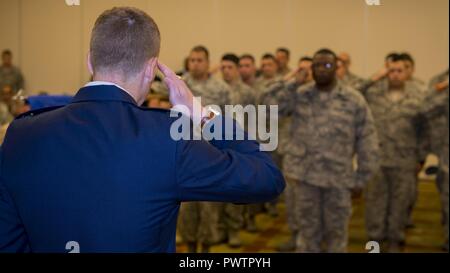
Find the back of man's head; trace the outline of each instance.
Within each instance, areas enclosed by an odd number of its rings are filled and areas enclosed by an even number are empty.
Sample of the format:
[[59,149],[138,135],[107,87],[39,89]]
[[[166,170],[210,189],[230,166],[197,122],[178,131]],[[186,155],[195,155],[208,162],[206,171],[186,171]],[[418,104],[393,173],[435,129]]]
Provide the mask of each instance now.
[[159,56],[160,44],[160,33],[158,27],[152,18],[144,12],[136,8],[124,7],[116,7],[102,13],[98,18],[93,29],[90,44],[90,59],[94,73],[119,73],[125,76],[131,76],[141,71],[146,63],[152,58]]

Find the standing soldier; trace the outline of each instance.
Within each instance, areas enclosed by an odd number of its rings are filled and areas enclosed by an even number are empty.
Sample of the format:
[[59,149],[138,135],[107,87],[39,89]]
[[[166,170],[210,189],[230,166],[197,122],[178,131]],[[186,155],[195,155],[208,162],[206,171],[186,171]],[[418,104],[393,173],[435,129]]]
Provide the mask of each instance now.
[[[399,58],[404,62],[408,85],[414,85],[415,88],[411,88],[410,91],[419,93],[423,92],[424,93],[428,90],[426,87],[424,82],[414,76],[415,70],[415,62],[412,56],[408,53],[405,52],[398,55]],[[422,115],[421,118],[425,120],[418,121],[419,126],[418,131],[420,133],[425,133],[428,135],[419,136],[419,141],[417,149],[420,154],[424,154],[423,158],[432,151],[430,135],[431,131],[430,127],[430,122],[426,120],[425,116]],[[418,170],[414,185],[412,189],[405,226],[407,228],[413,228],[414,226],[412,217],[412,213],[416,203],[418,195],[419,174],[420,170]],[[416,94],[419,96],[425,97],[428,94]]]
[[[197,252],[197,247],[200,242],[202,252],[209,252],[210,246],[224,240],[223,230],[219,225],[219,218],[220,204],[209,202],[192,202],[181,205],[180,220],[180,234],[186,244],[187,243],[189,252]],[[189,69],[189,73],[183,78],[195,97],[201,97],[202,105],[219,105],[223,110],[225,105],[230,104],[230,92],[228,86],[223,82],[212,77],[209,73],[209,52],[204,46],[196,46],[191,50],[188,63]]]
[[255,59],[252,55],[248,54],[245,54],[240,57],[239,64],[239,72],[242,80],[245,84],[254,89],[256,84],[257,75],[257,69]]
[[254,104],[254,96],[253,98],[254,91],[251,87],[243,83],[239,71],[239,63],[240,59],[234,54],[227,54],[222,57],[221,66],[222,77],[225,82],[229,87],[231,92],[230,97],[231,101],[233,105],[238,104],[245,106],[246,105]]
[[406,224],[408,209],[411,203],[411,194],[414,190],[417,174],[417,170],[421,168],[420,163],[424,161],[426,154],[419,151],[418,143],[427,139],[420,130],[424,121],[422,107],[424,98],[418,90],[416,85],[412,84],[408,79],[405,63],[401,57],[397,57],[388,66],[388,81],[375,87],[370,88],[367,92],[366,98],[372,110],[378,131],[381,145],[381,168],[379,172],[367,187],[366,204],[366,220],[367,232],[370,240],[379,241],[387,240],[389,244],[389,252],[400,252],[400,246],[405,239],[404,229]]
[[[254,104],[253,98],[254,91],[248,86],[242,82],[239,72],[239,58],[233,54],[227,54],[222,57],[221,66],[222,78],[229,87],[231,91],[230,96],[232,105],[239,105],[243,107]],[[221,219],[224,223],[228,240],[229,247],[241,247],[241,241],[239,237],[239,231],[242,227],[244,223],[244,205],[236,205],[231,203],[227,203],[221,205]],[[246,124],[239,124],[244,128]]]
[[14,94],[16,94],[20,90],[24,88],[24,80],[20,69],[13,65],[12,60],[12,52],[9,50],[4,50],[2,53],[2,64],[0,67],[0,88],[3,88],[5,86],[10,86]]
[[[243,83],[250,87],[253,91],[252,100],[253,104],[257,105],[257,99],[259,92],[257,89],[257,69],[255,59],[251,54],[245,54],[240,57],[239,64],[239,72]],[[251,204],[245,206],[245,226],[246,230],[253,233],[257,231],[256,223],[255,220],[256,214],[262,211],[262,204]]]
[[[296,244],[296,240],[299,228],[297,222],[299,217],[295,215],[299,212],[296,206],[297,200],[297,185],[294,183],[288,183],[284,193],[286,206],[287,222],[292,235],[290,240],[284,244],[283,244],[278,247],[278,251],[283,252],[291,251],[295,250]],[[294,91],[303,85],[309,84],[313,82],[312,69],[312,58],[306,56],[301,58],[300,58],[297,69],[285,76],[284,81],[273,87],[275,88],[269,92],[275,92],[274,90],[278,88],[288,90],[283,92]],[[292,124],[292,116],[290,115],[286,117],[286,123],[282,131],[279,132],[279,154],[285,155],[287,152],[286,148],[291,138],[289,134]]]
[[430,92],[427,97],[426,105],[426,113],[429,119],[430,119],[432,132],[431,132],[434,151],[439,157],[439,168],[436,180],[437,186],[441,197],[442,217],[445,230],[445,242],[443,246],[443,249],[448,252],[449,250],[449,242],[448,238],[449,232],[449,72],[447,71],[433,78],[430,83]]
[[281,47],[283,48],[278,48],[276,51],[275,56],[278,66],[278,71],[279,75],[284,77],[292,71],[290,67],[289,68],[290,55],[290,51],[286,48]]
[[[430,120],[431,134],[431,150],[433,154],[437,155],[441,152],[446,140],[442,137],[447,133],[445,128],[447,123],[447,118],[444,112],[439,115],[433,115]],[[448,87],[449,72],[448,70],[438,75],[437,75],[431,79],[428,88],[429,92],[427,95],[428,97],[441,96]]]
[[274,55],[270,54],[264,54],[261,60],[261,75],[257,79],[255,85],[255,89],[259,92],[257,95],[257,100],[259,103],[259,97],[265,92],[269,90],[272,85],[282,80],[282,77],[278,73],[278,64]]
[[[297,89],[284,90],[279,89],[264,96],[264,104],[278,104],[280,115],[292,115],[292,123],[290,133],[291,140],[287,145],[283,168],[286,178],[297,185],[296,197],[298,212],[296,216],[299,230],[297,238],[297,252],[322,252],[322,244],[327,252],[346,252],[348,240],[348,225],[351,213],[351,196],[352,190],[360,190],[370,178],[377,168],[377,160],[378,142],[375,128],[372,118],[371,112],[362,95],[358,92],[339,83],[336,77],[336,66],[337,58],[334,52],[328,49],[321,49],[314,55],[312,67],[315,83],[308,84]],[[359,163],[356,171],[353,166],[353,159],[355,155]]]
[[[255,88],[257,92],[256,100],[259,105],[262,102],[260,98],[267,92],[272,89],[279,85],[283,79],[278,72],[279,68],[278,63],[274,55],[268,53],[264,55],[261,60],[261,73],[260,77],[258,77]],[[276,207],[278,200],[274,200],[265,204],[268,214],[272,217],[277,217],[278,215],[277,207]],[[273,159],[279,168],[281,169],[282,161],[282,154],[277,150],[271,153]],[[283,118],[279,120],[279,131],[282,131],[287,119],[283,119]],[[270,120],[266,120],[267,124],[269,124]]]

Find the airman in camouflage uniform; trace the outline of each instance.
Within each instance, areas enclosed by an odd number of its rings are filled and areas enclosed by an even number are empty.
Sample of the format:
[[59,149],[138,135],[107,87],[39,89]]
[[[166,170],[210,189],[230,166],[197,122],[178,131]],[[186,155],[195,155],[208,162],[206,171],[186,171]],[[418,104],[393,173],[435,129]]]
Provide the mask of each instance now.
[[[261,76],[257,78],[254,88],[257,93],[256,98],[256,102],[261,105],[261,97],[266,93],[272,89],[275,85],[282,81],[282,76],[278,72],[279,67],[276,59],[274,55],[270,54],[264,54],[261,60]],[[265,204],[265,208],[270,216],[274,217],[278,217],[278,211],[276,206],[279,200],[274,200]],[[271,153],[272,157],[277,166],[281,169],[283,155],[277,150],[272,152]],[[278,129],[281,134],[287,122],[286,119],[279,119]],[[271,120],[266,120],[268,126]]]
[[[279,92],[277,89],[284,89],[286,90],[281,92],[291,92],[303,85],[313,82],[312,71],[312,58],[308,57],[302,57],[298,63],[298,68],[284,77],[283,80],[273,84],[268,92],[273,93]],[[284,194],[286,206],[287,222],[292,235],[289,241],[277,247],[278,251],[283,252],[291,251],[295,250],[296,244],[296,240],[299,228],[297,222],[299,218],[298,214],[298,210],[296,207],[296,199],[298,195],[297,190],[296,183],[294,183],[287,178],[288,182]],[[292,137],[289,135],[290,127],[292,124],[292,115],[281,118],[284,122],[281,127],[279,133],[279,142],[277,150],[279,154],[284,155],[287,153],[287,145]]]
[[[259,91],[256,89],[257,85],[257,79],[256,74],[257,70],[256,66],[255,59],[251,54],[245,54],[240,57],[239,64],[239,71],[242,81],[246,86],[250,87],[253,91],[252,100],[251,104],[258,105],[257,99]],[[251,204],[245,206],[245,211],[244,215],[245,225],[246,230],[250,232],[256,232],[257,230],[255,219],[257,213],[262,212],[262,204]]]
[[[225,236],[224,231],[224,227],[220,225],[220,218],[221,204],[210,202],[192,202],[182,204],[180,213],[179,230],[181,236],[184,242],[188,244],[188,252],[197,252],[197,244],[200,243],[202,247],[201,252],[209,252],[210,246],[224,240]],[[189,87],[195,97],[201,97],[202,105],[217,105],[224,110],[224,106],[231,103],[229,87],[223,82],[209,75],[209,53],[206,48],[199,46],[192,49],[189,58],[189,73],[184,76],[183,79]]]
[[[430,119],[422,122],[422,126],[426,127],[418,129],[424,132],[427,132],[428,142],[422,141],[419,147],[424,153],[428,154],[432,153],[436,155],[440,153],[445,141],[441,136],[445,133],[442,128],[445,128],[446,120],[445,116],[441,115],[442,116],[434,116]],[[414,70],[414,62],[411,56],[407,55],[400,55],[406,60],[407,66],[411,66],[408,79],[409,84],[416,86],[413,91],[423,93],[419,95],[426,97],[437,92],[430,86],[440,80],[445,81],[445,75],[448,80],[448,70],[447,74],[443,73],[432,79],[428,88],[425,85],[423,81],[413,76]],[[408,211],[406,227],[409,228],[415,227],[412,218],[412,212],[418,199],[418,188],[419,178],[418,176],[411,196],[411,202]],[[436,180],[438,188],[440,190],[441,180],[439,175]]]
[[[316,53],[313,59],[313,72],[315,83],[308,84],[299,88],[280,89],[264,97],[265,104],[278,104],[280,115],[292,115],[292,123],[289,134],[291,140],[287,145],[283,166],[284,175],[292,182],[296,184],[298,191],[296,192],[298,224],[297,251],[302,252],[322,252],[321,246],[323,242],[327,252],[347,252],[348,224],[351,213],[351,195],[352,189],[361,189],[377,169],[377,161],[378,141],[370,109],[360,93],[339,83],[336,78],[336,55],[328,49],[322,49]],[[353,169],[353,157],[357,155],[358,165],[357,170]]]
[[[399,55],[400,59],[405,63],[408,85],[413,85],[415,88],[411,88],[413,92],[423,93],[418,95],[422,97],[422,98],[426,96],[427,88],[425,82],[415,76],[415,61],[413,57],[409,53],[405,52]],[[432,153],[431,140],[431,128],[430,130],[431,123],[424,117],[420,117],[425,120],[419,121],[420,126],[417,131],[424,133],[426,132],[428,134],[425,136],[420,136],[419,139],[418,148],[420,153],[425,153],[424,158],[426,158],[426,154]],[[406,228],[413,228],[414,226],[412,215],[413,210],[417,201],[419,180],[418,173],[419,175],[420,170],[418,170],[414,185],[413,186],[410,198],[410,204],[408,208],[407,218],[405,224]],[[425,139],[426,136],[429,139]]]
[[423,93],[419,92],[416,86],[407,80],[405,65],[401,58],[393,61],[389,67],[388,81],[383,82],[383,84],[369,89],[366,94],[366,98],[371,108],[378,131],[381,146],[380,155],[381,169],[367,187],[366,200],[366,226],[370,240],[381,241],[387,239],[389,243],[389,251],[394,252],[400,251],[400,244],[405,241],[404,231],[409,207],[411,203],[411,194],[414,190],[419,162],[424,162],[427,153],[418,148],[420,143],[428,141],[428,137],[422,129],[424,119],[422,106],[424,101]]
[[443,247],[445,251],[449,251],[449,242],[448,238],[449,228],[449,100],[448,69],[447,71],[433,78],[430,83],[430,92],[427,97],[426,105],[426,116],[431,120],[432,136],[432,143],[438,142],[438,144],[434,144],[435,152],[439,157],[439,169],[436,180],[441,199],[444,229],[445,231],[445,243]]
[[[254,91],[248,86],[243,83],[240,76],[238,68],[239,68],[239,58],[233,54],[227,54],[222,57],[222,59],[220,68],[222,73],[223,79],[230,89],[230,101],[232,105],[240,105],[243,107],[254,104]],[[241,247],[241,241],[239,237],[239,230],[243,227],[244,221],[244,211],[245,207],[242,205],[236,205],[231,203],[222,204],[221,213],[221,219],[223,222],[228,238],[228,244],[232,247]],[[239,124],[245,129],[246,124]]]
[[9,50],[5,50],[2,54],[2,64],[0,67],[0,89],[6,86],[10,86],[14,94],[15,94],[20,90],[24,88],[24,80],[21,72],[19,68],[18,68],[12,64],[12,54]]
[[[299,218],[298,209],[296,205],[298,196],[298,188],[295,181],[289,177],[285,177],[287,182],[284,195],[286,206],[287,223],[291,233],[291,237],[289,241],[281,245],[277,249],[281,252],[286,252],[295,250],[299,226],[297,222]],[[286,115],[282,115],[279,119],[279,129],[278,138],[279,138],[277,152],[281,156],[288,154],[287,147],[289,142],[293,136],[290,135],[290,132],[292,124],[292,117],[291,113]],[[283,81],[279,81],[272,84],[268,89],[265,96],[271,96],[272,94],[283,93],[289,93],[293,92],[301,86],[301,84],[295,81],[291,81],[287,82]],[[277,104],[275,100],[271,101],[268,98],[264,100],[269,104]]]
[[[445,128],[447,123],[447,119],[444,112],[443,114],[438,116],[434,116],[430,121],[431,131],[431,137],[432,139],[431,146],[432,154],[439,155],[446,141],[443,136],[448,132]],[[439,88],[439,84],[449,80],[449,72],[448,70],[436,76],[431,79],[428,88],[429,92],[428,96],[440,96],[441,92],[445,90],[445,87],[443,90],[437,90],[437,88],[442,89],[442,87]]]

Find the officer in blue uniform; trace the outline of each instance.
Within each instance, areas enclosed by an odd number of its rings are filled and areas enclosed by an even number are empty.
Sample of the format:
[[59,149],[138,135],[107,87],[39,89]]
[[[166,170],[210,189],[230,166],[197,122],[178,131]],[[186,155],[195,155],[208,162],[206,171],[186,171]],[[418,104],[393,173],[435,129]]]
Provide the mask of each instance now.
[[281,193],[285,185],[281,174],[267,154],[260,151],[257,143],[249,140],[235,141],[174,140],[170,132],[171,127],[178,119],[170,116],[170,111],[140,108],[158,68],[163,72],[173,105],[183,106],[194,121],[200,119],[202,125],[224,117],[204,108],[197,117],[193,107],[193,97],[186,85],[168,68],[158,62],[160,39],[158,27],[147,14],[135,8],[114,8],[103,13],[97,20],[93,30],[88,65],[95,80],[79,90],[71,103],[63,107],[48,108],[29,112],[19,117],[10,125],[0,152],[0,252],[69,252],[69,249],[84,252],[174,252],[177,215],[181,201],[208,201],[245,203],[270,201]]

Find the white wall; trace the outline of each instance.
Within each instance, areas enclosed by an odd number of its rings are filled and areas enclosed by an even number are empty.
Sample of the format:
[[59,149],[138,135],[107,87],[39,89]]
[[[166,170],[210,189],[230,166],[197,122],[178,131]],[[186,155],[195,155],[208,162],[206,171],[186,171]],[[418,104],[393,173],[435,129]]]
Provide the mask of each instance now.
[[382,6],[367,6],[364,0],[141,0],[81,0],[81,7],[68,7],[63,0],[0,0],[0,49],[9,48],[13,50],[15,59],[25,73],[27,89],[31,92],[45,90],[54,93],[74,93],[89,77],[85,65],[91,29],[96,18],[103,10],[116,6],[134,6],[145,10],[157,21],[162,34],[161,59],[175,69],[181,68],[183,59],[193,45],[204,44],[210,49],[213,62],[217,62],[224,52],[252,53],[257,57],[280,46],[291,48],[293,55],[292,66],[301,55],[311,54],[320,47],[327,46],[339,52],[345,50],[353,55],[353,71],[366,77],[380,68],[385,54],[393,50],[407,50],[417,58],[417,76],[425,80],[448,67],[449,31],[448,0],[381,0]]

